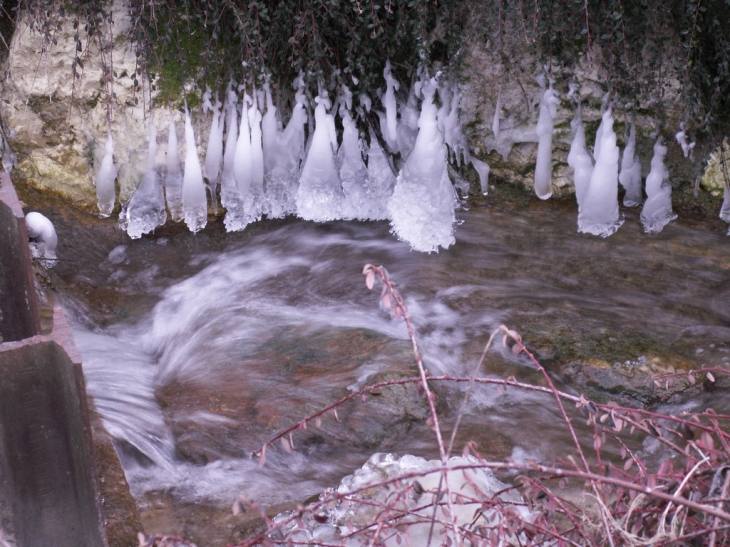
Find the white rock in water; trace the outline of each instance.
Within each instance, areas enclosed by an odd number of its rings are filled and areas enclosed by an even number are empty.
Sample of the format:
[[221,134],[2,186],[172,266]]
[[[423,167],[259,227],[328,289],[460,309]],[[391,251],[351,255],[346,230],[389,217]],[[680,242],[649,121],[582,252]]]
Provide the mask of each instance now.
[[326,91],[322,91],[320,95],[316,97],[315,120],[315,127],[311,143],[302,171],[296,201],[299,216],[304,219],[319,222],[324,222],[338,219],[341,215],[341,208],[343,196],[340,178],[336,168],[334,154],[337,149],[337,138],[333,116],[327,112],[331,105]]
[[106,142],[105,153],[99,170],[97,174],[96,187],[96,191],[98,202],[98,206],[101,218],[110,217],[114,207],[116,194],[115,187],[115,182],[117,175],[117,170],[113,161],[113,142],[111,133],[110,131]]
[[551,177],[552,173],[552,144],[553,122],[557,114],[557,106],[560,101],[555,90],[551,86],[543,92],[540,103],[539,119],[536,128],[536,132],[539,139],[534,178],[535,190],[537,196],[541,199],[545,200],[551,197],[552,193]]
[[612,111],[609,107],[602,117],[600,137],[596,142],[594,155],[597,159],[590,180],[578,217],[578,232],[588,233],[602,237],[607,237],[614,233],[624,222],[623,215],[620,214],[618,206],[618,166],[619,152],[616,142],[616,137],[613,127]]
[[35,212],[29,212],[25,217],[26,227],[29,237],[35,239],[37,249],[41,258],[52,259],[57,259],[56,251],[58,243],[58,238],[54,227],[51,221],[41,213]]
[[167,204],[172,220],[176,222],[182,221],[184,217],[182,205],[182,183],[183,179],[180,161],[177,136],[174,118],[171,108],[168,115],[170,119],[166,157],[165,194]]
[[591,157],[587,150],[584,129],[579,105],[576,110],[571,126],[574,132],[574,136],[567,160],[569,165],[574,171],[574,184],[577,203],[579,211],[581,210],[590,181],[593,170],[593,162]]
[[447,150],[437,124],[437,108],[433,101],[437,86],[435,78],[422,83],[421,88],[424,96],[419,121],[419,131],[415,145],[398,176],[394,192],[388,203],[388,209],[391,220],[391,231],[400,239],[409,243],[413,249],[424,252],[438,251],[439,247],[448,248],[454,241],[455,207],[457,203],[456,195],[448,175],[447,162]]
[[641,165],[636,150],[636,124],[632,123],[630,131],[628,141],[624,150],[621,165],[621,170],[619,176],[619,181],[626,191],[623,201],[624,206],[631,207],[637,206],[641,204],[643,199],[641,180]]
[[665,183],[668,177],[668,171],[664,163],[664,159],[668,149],[658,140],[654,147],[654,155],[651,162],[651,169],[646,181],[646,188],[647,198],[640,216],[644,229],[648,233],[658,233],[672,220],[678,217],[672,210],[671,199],[671,186]]
[[189,113],[186,107],[185,118],[185,128],[186,148],[185,167],[182,188],[182,196],[183,212],[186,225],[194,233],[204,228],[207,223],[207,201],[201,166],[196,149],[194,133]]
[[147,162],[147,168],[138,187],[126,208],[127,232],[132,239],[140,238],[144,234],[149,233],[166,222],[167,216],[165,208],[165,199],[163,189],[161,185],[155,163],[157,148],[157,134],[154,123],[150,120],[150,138]]

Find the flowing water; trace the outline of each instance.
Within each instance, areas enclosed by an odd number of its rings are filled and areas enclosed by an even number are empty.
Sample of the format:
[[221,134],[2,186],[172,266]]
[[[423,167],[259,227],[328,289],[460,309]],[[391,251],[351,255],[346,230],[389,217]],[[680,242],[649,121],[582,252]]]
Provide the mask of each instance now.
[[[580,379],[587,373],[575,363],[604,362],[631,378],[677,367],[727,366],[730,359],[730,247],[724,233],[677,220],[656,237],[643,234],[636,214],[629,211],[625,225],[607,240],[576,233],[575,214],[560,207],[516,211],[480,208],[460,212],[455,245],[437,254],[415,253],[389,235],[387,222],[316,224],[293,219],[257,223],[242,233],[224,234],[218,221],[196,235],[169,230],[135,241],[114,235],[93,246],[95,235],[60,218],[53,220],[75,234],[64,250],[77,258],[56,268],[58,292],[75,325],[75,337],[84,361],[88,389],[118,445],[133,493],[139,499],[159,491],[178,501],[227,507],[240,494],[267,507],[298,503],[334,484],[379,450],[433,457],[438,453],[416,388],[385,388],[365,402],[357,400],[324,417],[321,424],[293,434],[294,451],[271,447],[264,467],[249,456],[277,430],[292,424],[368,383],[417,374],[404,323],[378,306],[378,291],[367,291],[361,271],[366,262],[387,267],[402,293],[417,330],[426,366],[432,374],[470,375],[491,332],[502,323],[517,330],[563,388],[578,394],[590,388],[597,398],[601,392]],[[534,458],[551,462],[571,445],[549,397],[511,389],[501,395],[494,386],[476,386],[456,439],[455,454],[471,439],[488,458]],[[496,346],[479,373],[540,383],[541,379],[528,361]],[[444,384],[439,389],[439,405],[448,434],[466,387]],[[694,392],[690,402],[676,396],[665,400],[692,406],[711,404],[719,411],[728,405],[721,394]],[[633,391],[642,402],[662,403],[662,396],[640,386]],[[604,396],[630,402],[631,395],[615,390]]]

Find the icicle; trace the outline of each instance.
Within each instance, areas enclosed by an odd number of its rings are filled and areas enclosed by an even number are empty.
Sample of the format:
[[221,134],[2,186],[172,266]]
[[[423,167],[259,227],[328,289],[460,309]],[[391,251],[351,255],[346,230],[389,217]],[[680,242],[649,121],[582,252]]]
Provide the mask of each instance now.
[[182,186],[182,199],[185,222],[189,229],[194,233],[205,227],[207,223],[207,205],[206,192],[202,174],[202,170],[195,145],[195,137],[189,113],[186,106],[185,117],[185,130],[186,148],[185,167]]
[[249,118],[249,125],[251,133],[251,193],[254,197],[256,210],[254,214],[259,218],[261,218],[264,206],[264,161],[262,145],[262,129],[261,127],[262,115],[258,107],[257,93],[254,90],[254,100],[248,112]]
[[315,127],[311,142],[302,171],[296,200],[300,218],[321,222],[333,220],[340,218],[341,212],[342,195],[341,182],[335,166],[334,152],[337,148],[337,139],[334,124],[334,117],[326,111],[332,106],[324,89],[315,99],[317,105],[315,109]]
[[284,130],[280,132],[276,112],[268,86],[265,87],[267,98],[267,112],[262,123],[266,190],[266,210],[269,218],[281,218],[289,214],[296,213],[296,197],[300,166],[304,154],[305,126],[307,121],[306,100],[303,81],[300,76],[295,83],[298,88],[295,97],[295,105],[289,122]]
[[398,125],[398,147],[402,158],[406,158],[410,153],[415,145],[416,140],[418,133],[418,122],[420,113],[418,107],[418,100],[416,94],[414,85],[409,94],[408,100],[401,110],[401,119]]
[[543,92],[541,99],[539,117],[536,130],[539,139],[534,179],[536,195],[541,199],[545,200],[551,197],[552,193],[551,177],[552,171],[552,144],[553,122],[557,113],[557,106],[560,101],[555,90],[551,86]]
[[610,92],[607,92],[602,99],[601,110],[601,115],[602,117],[595,138],[595,143],[593,153],[594,160],[598,163],[598,156],[600,152],[599,141],[601,143],[604,124],[603,120],[604,120],[603,116],[609,108],[610,96]]
[[579,211],[581,212],[593,170],[593,163],[590,155],[587,150],[583,123],[582,121],[580,104],[578,104],[571,126],[574,132],[574,136],[569,154],[567,160],[569,165],[574,171],[574,184],[577,202]]
[[438,111],[437,117],[439,126],[443,133],[444,137],[444,141],[450,152],[450,157],[458,166],[469,161],[468,147],[459,122],[459,111],[460,95],[456,86],[450,86],[446,84],[439,87],[439,95],[442,101],[442,106]]
[[182,205],[182,183],[183,179],[180,162],[177,137],[175,123],[172,109],[169,109],[169,116],[170,120],[169,127],[166,161],[165,192],[167,204],[172,220],[176,222],[182,221],[184,217]]
[[337,159],[344,197],[341,215],[343,219],[353,219],[366,220],[371,219],[371,211],[372,205],[367,186],[367,169],[363,160],[362,145],[356,125],[350,113],[352,106],[352,93],[343,85],[341,98],[340,115],[342,120],[343,130],[342,143],[338,152]]
[[103,218],[109,217],[113,210],[115,202],[115,182],[117,175],[117,170],[113,162],[113,142],[110,130],[106,143],[105,150],[105,154],[101,163],[101,166],[97,175],[96,190],[100,215]]
[[226,127],[227,133],[221,180],[221,201],[226,210],[224,222],[227,232],[244,230],[248,223],[244,218],[243,196],[237,184],[235,173],[235,160],[238,138],[237,95],[229,86],[226,110]]
[[206,184],[211,195],[211,201],[214,210],[217,210],[217,197],[216,193],[221,173],[223,146],[223,120],[221,114],[221,104],[217,97],[214,106],[210,101],[210,89],[208,88],[203,99],[203,109],[212,111],[212,119],[204,163],[203,168]]
[[160,182],[155,163],[157,148],[157,133],[154,124],[150,119],[150,130],[148,154],[146,170],[135,193],[132,197],[126,210],[127,232],[132,239],[136,239],[162,225],[166,222],[165,197]]
[[397,105],[395,95],[395,91],[399,90],[399,84],[395,78],[391,75],[391,64],[387,59],[383,74],[386,82],[386,90],[382,98],[382,102],[385,109],[385,116],[381,120],[381,131],[386,142],[392,153],[398,153],[397,126]]
[[619,181],[626,191],[623,201],[624,206],[629,207],[639,206],[643,200],[641,181],[641,165],[636,150],[636,124],[633,123],[630,129],[628,141],[624,150],[621,165],[621,170],[619,176]]
[[616,142],[616,136],[613,130],[613,121],[611,109],[609,107],[602,116],[600,140],[596,142],[596,154],[597,158],[582,205],[579,209],[578,222],[578,231],[604,237],[610,236],[624,223],[623,216],[619,213],[618,202],[618,164],[619,152]]
[[493,119],[492,129],[495,139],[499,140],[500,121],[501,105],[501,88],[500,90],[497,99],[495,107],[495,111]]
[[[35,212],[29,212],[25,217],[26,228],[29,237],[35,239],[35,245],[39,257],[52,260],[57,258],[56,251],[58,240],[57,234],[51,221],[41,213]],[[43,264],[47,267],[52,267],[56,261]]]
[[488,193],[488,178],[490,170],[490,167],[487,163],[473,157],[470,160],[474,168],[477,172],[479,176],[482,194],[486,196]]
[[672,211],[671,198],[671,186],[664,184],[669,175],[663,160],[667,152],[667,147],[661,144],[661,138],[654,145],[654,155],[651,162],[651,169],[646,181],[646,188],[647,198],[640,216],[644,229],[648,233],[659,233],[669,222],[678,216]]
[[234,168],[234,172],[238,188],[244,198],[248,194],[251,184],[252,178],[251,135],[249,121],[248,110],[252,100],[250,96],[244,92],[242,103],[241,119],[238,134],[238,138],[235,151]]
[[456,195],[448,176],[446,150],[442,135],[438,129],[436,115],[438,111],[433,101],[437,86],[435,78],[422,83],[421,88],[424,96],[419,123],[419,131],[415,145],[400,173],[392,196],[388,203],[388,208],[391,218],[391,230],[399,239],[407,241],[413,249],[425,252],[438,251],[439,247],[447,248],[454,243],[453,229],[455,220]]
[[[726,183],[724,187],[724,197],[719,216],[723,221],[730,223],[730,186]],[[729,229],[728,235],[730,235],[730,231]]]
[[369,215],[372,220],[389,220],[390,216],[387,208],[387,204],[393,193],[396,181],[396,176],[389,160],[385,152],[381,146],[373,130],[370,128],[370,145],[368,150],[367,175],[367,182],[371,205]]
[[17,164],[17,156],[12,150],[8,142],[4,141],[0,136],[0,142],[3,142],[2,151],[2,164],[5,171],[10,175],[12,171]]
[[681,147],[683,152],[684,157],[692,159],[693,154],[693,150],[695,146],[695,142],[690,143],[686,134],[685,130],[685,126],[684,122],[680,122],[680,131],[676,133],[675,137],[678,143]]

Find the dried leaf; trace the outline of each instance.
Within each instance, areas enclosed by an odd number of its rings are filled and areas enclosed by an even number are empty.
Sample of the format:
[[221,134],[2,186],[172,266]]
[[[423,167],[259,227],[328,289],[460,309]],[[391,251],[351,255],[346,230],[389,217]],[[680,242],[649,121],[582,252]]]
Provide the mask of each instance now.
[[691,372],[689,372],[687,377],[689,382],[691,385],[695,385],[696,383],[696,379],[693,373]]
[[715,378],[713,374],[711,372],[707,372],[707,374],[706,376],[708,381],[709,381],[713,383],[715,382]]
[[372,290],[374,286],[375,279],[375,275],[374,271],[371,270],[366,273],[366,287],[370,290]]
[[138,532],[137,537],[139,542],[139,546],[141,547],[145,547],[144,546],[146,542],[146,538],[143,532]]
[[390,309],[391,307],[391,299],[390,294],[386,293],[382,298],[382,303],[384,308],[386,309]]
[[623,470],[626,471],[627,471],[633,466],[634,460],[633,458],[628,458],[625,462],[623,466]]
[[322,424],[321,416],[320,418],[319,416],[315,418],[315,425],[317,428],[321,428]]
[[259,454],[259,467],[263,467],[265,465],[266,461],[265,452],[266,454],[266,449],[267,445],[264,444]]
[[286,453],[291,453],[291,448],[287,439],[283,437],[280,440],[281,443],[283,448]]

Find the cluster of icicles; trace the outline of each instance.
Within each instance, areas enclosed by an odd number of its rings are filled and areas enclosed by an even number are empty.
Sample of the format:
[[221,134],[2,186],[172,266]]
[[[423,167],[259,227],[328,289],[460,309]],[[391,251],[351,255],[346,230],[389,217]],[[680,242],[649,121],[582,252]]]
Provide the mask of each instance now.
[[[455,206],[459,203],[448,173],[449,149],[454,161],[474,161],[486,178],[487,165],[469,157],[458,119],[459,96],[455,87],[440,84],[437,78],[422,77],[414,85],[407,102],[399,111],[395,96],[398,86],[388,63],[384,72],[386,87],[381,99],[380,128],[387,151],[380,144],[371,127],[368,146],[360,137],[352,112],[364,113],[372,109],[369,97],[361,95],[354,110],[352,93],[343,86],[334,106],[327,92],[322,90],[314,100],[314,128],[307,140],[307,102],[301,77],[295,84],[297,90],[291,116],[285,127],[280,122],[268,85],[250,94],[242,88],[242,102],[231,85],[224,104],[205,93],[204,107],[212,112],[211,128],[203,165],[199,161],[189,111],[185,115],[185,163],[181,170],[175,124],[171,112],[164,183],[155,163],[157,143],[154,123],[150,129],[148,165],[138,189],[121,213],[130,237],[139,238],[167,221],[166,205],[174,222],[183,220],[192,232],[203,229],[207,222],[208,203],[206,185],[215,210],[220,184],[220,202],[226,210],[224,220],[226,231],[239,231],[262,218],[281,218],[289,214],[317,222],[337,220],[390,220],[393,233],[419,251],[431,252],[454,243]],[[97,179],[97,194],[102,215],[110,215],[115,202],[113,148],[111,134]],[[399,154],[404,159],[397,178],[389,154]],[[335,109],[340,116],[343,130],[340,144],[335,129]],[[438,92],[441,106],[433,100]]]
[[[627,208],[641,205],[643,200],[641,166],[636,150],[636,124],[632,123],[620,163],[616,135],[613,129],[614,120],[608,94],[604,98],[601,121],[597,131],[592,156],[587,149],[579,99],[572,125],[574,135],[567,161],[573,171],[575,191],[578,207],[578,231],[604,237],[612,235],[625,221],[618,207],[618,188],[619,182],[625,189],[623,203]],[[650,171],[646,179],[646,198],[640,217],[646,233],[657,233],[678,216],[672,211],[671,196],[671,186],[667,185],[668,173],[664,160],[668,149],[660,139],[655,142]],[[539,117],[536,131],[539,140],[535,176],[535,192],[542,199],[548,199],[552,193],[550,176],[552,167],[551,139],[558,100],[556,91],[550,85],[542,94]],[[683,128],[676,136],[686,158],[691,153],[694,143],[689,143]],[[575,98],[575,87],[571,87],[568,97]]]

